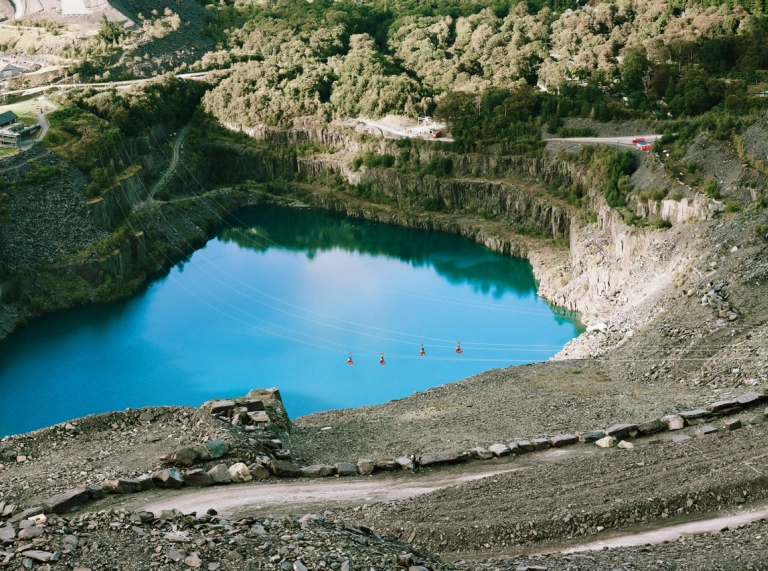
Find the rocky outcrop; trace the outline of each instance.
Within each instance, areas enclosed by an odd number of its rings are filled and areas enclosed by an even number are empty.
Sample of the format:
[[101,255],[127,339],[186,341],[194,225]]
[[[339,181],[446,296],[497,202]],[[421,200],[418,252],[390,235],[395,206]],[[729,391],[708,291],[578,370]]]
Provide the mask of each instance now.
[[141,171],[137,169],[134,173],[122,180],[118,184],[104,192],[101,196],[88,201],[87,204],[89,220],[95,225],[104,229],[111,229],[117,221],[124,219],[131,211],[135,203],[146,197],[146,189],[143,184]]

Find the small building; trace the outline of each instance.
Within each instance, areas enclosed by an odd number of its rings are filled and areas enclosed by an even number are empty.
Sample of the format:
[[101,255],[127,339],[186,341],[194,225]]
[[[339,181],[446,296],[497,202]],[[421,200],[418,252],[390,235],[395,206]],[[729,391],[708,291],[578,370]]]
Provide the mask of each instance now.
[[13,111],[7,111],[0,114],[0,128],[2,128],[12,124],[17,121],[18,117]]
[[9,63],[4,65],[0,62],[0,78],[6,79],[7,78],[16,76],[25,72],[22,69]]
[[14,147],[18,146],[21,136],[18,131],[17,126],[17,122],[18,116],[12,111],[7,111],[0,114],[0,147]]

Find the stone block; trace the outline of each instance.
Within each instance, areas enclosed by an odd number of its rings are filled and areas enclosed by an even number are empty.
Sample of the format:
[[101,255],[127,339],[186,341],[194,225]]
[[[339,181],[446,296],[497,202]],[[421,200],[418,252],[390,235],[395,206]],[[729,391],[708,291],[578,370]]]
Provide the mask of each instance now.
[[184,479],[187,485],[194,487],[203,487],[210,486],[214,484],[213,480],[209,474],[204,469],[193,469],[184,473]]
[[207,473],[211,477],[213,484],[227,484],[231,483],[231,478],[226,464],[219,464],[209,469]]
[[226,443],[219,439],[216,439],[208,442],[204,445],[210,455],[211,458],[216,459],[222,458],[224,456],[228,453],[228,447]]
[[672,440],[675,443],[680,443],[685,442],[692,439],[691,438],[691,437],[687,435],[683,434],[680,434],[673,437]]
[[252,480],[252,477],[248,468],[246,464],[239,462],[241,463],[236,463],[229,467],[228,470],[232,482],[238,483],[242,483],[247,482]]
[[709,425],[700,426],[695,432],[695,435],[700,438],[712,434],[716,434],[718,431],[716,427]]
[[686,421],[694,419],[701,418],[707,416],[707,411],[704,409],[692,409],[694,410],[682,411],[677,414],[682,417]]
[[630,442],[623,440],[618,443],[617,448],[622,449],[630,449],[634,448],[634,444]]
[[671,431],[679,430],[683,429],[685,425],[685,421],[683,417],[679,415],[666,415],[660,419],[662,423],[666,425],[667,429]]
[[488,449],[492,454],[494,456],[498,457],[502,457],[510,455],[511,451],[507,445],[503,444],[493,444]]
[[251,475],[254,480],[264,480],[269,479],[271,475],[268,468],[262,464],[257,464],[249,466],[249,470]]
[[246,414],[250,420],[252,424],[268,423],[270,421],[269,417],[266,412],[262,411],[256,411],[252,412],[247,412]]
[[762,403],[768,400],[768,395],[762,394],[752,391],[738,397],[735,400],[738,404],[745,408],[751,407]]
[[421,457],[421,464],[423,467],[447,464],[453,464],[462,463],[468,461],[470,457],[469,453],[465,451],[444,451],[440,452],[425,454]]
[[133,479],[116,479],[114,480],[107,480],[102,483],[101,486],[104,491],[108,493],[123,494],[128,494],[140,492],[140,485],[138,481]]
[[535,451],[535,446],[531,440],[519,440],[518,443],[521,449],[522,449],[527,452],[531,452]]
[[401,466],[393,459],[377,459],[375,463],[375,470],[380,471],[396,471],[401,469]]
[[510,450],[511,454],[516,455],[520,455],[525,453],[526,451],[521,448],[518,441],[514,441],[509,443],[507,445]]
[[299,466],[291,462],[280,460],[270,460],[268,466],[272,474],[278,477],[291,478],[297,478],[301,476],[301,470]]
[[335,474],[336,470],[334,466],[330,465],[312,465],[300,469],[302,477],[315,478],[319,478],[331,476]]
[[164,463],[179,466],[192,466],[199,458],[199,453],[194,448],[186,447],[169,454],[166,458]]
[[603,438],[607,435],[604,430],[593,430],[591,431],[583,432],[578,434],[579,439],[581,442],[588,443],[594,442]]
[[630,436],[630,432],[637,431],[638,427],[636,424],[620,423],[607,428],[605,432],[607,436],[613,436],[618,439],[623,438]]
[[728,400],[718,401],[707,406],[706,409],[707,411],[717,413],[723,410],[732,408],[735,406],[739,406],[735,399]]
[[238,400],[236,404],[241,407],[244,407],[248,412],[265,411],[264,401],[260,399],[241,399],[243,400]]
[[548,449],[551,445],[548,438],[535,438],[531,440],[535,451],[540,451]]
[[155,487],[154,483],[152,479],[151,475],[145,474],[136,479],[139,484],[139,491],[141,492],[149,490]]
[[375,466],[375,461],[368,459],[360,459],[357,463],[358,470],[361,475],[369,475],[373,473]]
[[96,484],[86,486],[91,500],[98,500],[104,498],[106,494],[105,493],[101,486]]
[[212,403],[210,409],[210,414],[215,415],[226,415],[235,408],[235,402],[230,400],[219,400]]
[[409,458],[405,456],[400,456],[402,457],[395,458],[395,463],[396,461],[401,468],[402,469],[410,469],[412,464],[410,459]]
[[184,479],[178,468],[171,468],[154,472],[151,476],[152,481],[156,487],[164,489],[176,489],[181,488],[184,484]]
[[348,462],[339,462],[334,465],[339,476],[343,476],[345,477],[350,476],[354,476],[358,475],[358,468],[355,464]]
[[605,448],[610,448],[614,446],[617,440],[614,436],[606,436],[594,442],[598,447]]
[[52,497],[42,503],[45,513],[51,513],[62,514],[77,506],[87,503],[90,499],[90,495],[87,488],[83,487],[78,487]]
[[728,419],[724,420],[723,424],[726,431],[728,432],[736,430],[742,428],[742,423],[740,419],[734,418],[736,419]]
[[485,448],[479,446],[470,449],[469,452],[470,457],[476,459],[485,460],[493,458],[493,454]]
[[579,442],[579,438],[575,435],[569,434],[561,434],[550,438],[550,442],[552,446],[557,448],[570,445]]
[[16,531],[13,526],[9,524],[4,524],[6,525],[0,526],[0,543],[7,542],[11,542],[15,539],[16,535]]
[[650,435],[667,429],[667,425],[663,421],[659,419],[654,419],[638,424],[637,428],[639,433],[643,435]]

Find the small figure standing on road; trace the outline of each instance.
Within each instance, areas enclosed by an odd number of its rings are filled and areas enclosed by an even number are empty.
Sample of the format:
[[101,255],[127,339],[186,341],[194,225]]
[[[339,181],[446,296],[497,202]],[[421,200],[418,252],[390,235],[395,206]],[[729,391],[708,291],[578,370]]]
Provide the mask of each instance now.
[[410,454],[409,459],[411,463],[411,472],[415,474],[417,467],[417,459],[415,454]]

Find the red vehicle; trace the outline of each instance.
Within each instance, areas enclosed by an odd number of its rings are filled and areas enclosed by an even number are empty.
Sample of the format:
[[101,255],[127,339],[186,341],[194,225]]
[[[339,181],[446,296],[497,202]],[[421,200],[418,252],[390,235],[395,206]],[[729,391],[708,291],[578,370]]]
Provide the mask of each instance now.
[[645,141],[644,137],[640,137],[632,140],[633,145],[634,144],[641,143],[645,143]]
[[637,148],[641,151],[643,152],[647,152],[651,150],[651,145],[647,143],[643,142],[637,144]]
[[437,138],[441,137],[442,133],[441,130],[431,130],[430,133],[432,134],[433,138]]

